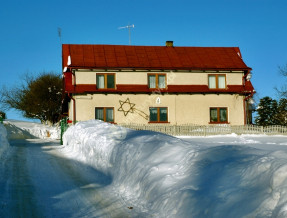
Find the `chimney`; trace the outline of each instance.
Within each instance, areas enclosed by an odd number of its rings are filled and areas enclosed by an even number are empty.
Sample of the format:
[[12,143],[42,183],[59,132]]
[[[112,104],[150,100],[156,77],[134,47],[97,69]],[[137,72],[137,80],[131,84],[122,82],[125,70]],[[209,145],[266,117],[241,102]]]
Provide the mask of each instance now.
[[173,41],[166,41],[166,47],[173,47]]

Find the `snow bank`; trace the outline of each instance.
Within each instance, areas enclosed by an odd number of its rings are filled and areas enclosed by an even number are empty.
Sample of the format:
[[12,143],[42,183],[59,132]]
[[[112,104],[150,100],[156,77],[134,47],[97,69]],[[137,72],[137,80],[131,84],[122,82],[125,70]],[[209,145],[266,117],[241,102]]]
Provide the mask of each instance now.
[[60,128],[58,127],[53,126],[49,126],[39,123],[11,120],[7,120],[4,122],[6,129],[7,127],[8,137],[10,139],[26,139],[39,138],[43,139],[46,138],[55,139],[59,139],[60,137]]
[[263,150],[243,145],[227,145],[211,146],[202,142],[190,142],[155,132],[131,130],[99,121],[87,121],[78,123],[68,129],[64,135],[64,141],[63,152],[68,156],[96,168],[104,173],[112,176],[113,182],[109,188],[123,199],[128,205],[132,205],[139,210],[156,217],[287,217],[287,151],[277,151]]
[[2,154],[8,147],[9,145],[7,138],[7,133],[6,128],[2,125],[4,124],[0,124],[0,158]]

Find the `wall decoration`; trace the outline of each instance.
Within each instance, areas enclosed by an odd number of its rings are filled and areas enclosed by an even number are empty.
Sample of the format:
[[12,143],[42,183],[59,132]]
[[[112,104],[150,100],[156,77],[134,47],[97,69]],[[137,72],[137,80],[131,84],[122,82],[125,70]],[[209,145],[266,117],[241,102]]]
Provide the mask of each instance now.
[[160,97],[157,97],[156,102],[156,104],[160,104],[161,102],[161,101]]
[[130,103],[130,101],[128,97],[125,101],[123,101],[119,100],[120,105],[120,109],[119,107],[118,111],[123,111],[124,115],[125,116],[129,115],[127,114],[131,112],[132,113],[134,113],[135,108],[134,110],[135,105],[134,103]]
[[129,98],[128,97],[125,101],[119,100],[120,106],[118,109],[118,111],[122,111],[124,114],[124,116],[126,116],[130,113],[136,113],[141,116],[145,119],[147,120],[149,119],[149,115],[148,115],[144,112],[135,108],[135,104],[130,102]]

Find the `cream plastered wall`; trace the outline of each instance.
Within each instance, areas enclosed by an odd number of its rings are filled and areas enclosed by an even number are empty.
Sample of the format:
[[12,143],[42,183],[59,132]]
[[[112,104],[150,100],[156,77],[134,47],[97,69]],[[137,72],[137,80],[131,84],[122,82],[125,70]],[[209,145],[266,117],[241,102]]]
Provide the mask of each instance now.
[[228,120],[231,125],[244,125],[243,96],[226,94],[222,95],[211,94],[209,95],[172,95],[168,94],[164,95],[150,94],[152,95],[144,94],[130,94],[126,95],[108,94],[109,95],[101,94],[96,94],[89,96],[75,96],[76,104],[76,117],[77,121],[81,121],[95,119],[95,107],[114,107],[115,122],[119,124],[124,123],[135,123],[148,124],[149,107],[168,107],[168,121],[172,124],[192,124],[205,125],[209,124],[209,107],[228,107]]
[[73,105],[73,101],[71,100],[68,105],[68,114],[69,120],[73,121],[74,117],[73,119],[74,110]]
[[116,83],[119,84],[137,84],[135,85],[142,84],[146,84],[148,83],[147,78],[147,72],[120,72],[116,74]]
[[208,74],[225,74],[226,76],[227,85],[242,85],[242,81],[243,73],[241,72],[224,73],[220,72],[221,73],[205,72],[207,73],[201,72],[200,73],[194,72],[172,72],[174,71],[166,72],[132,72],[134,71],[128,72],[105,72],[83,71],[75,71],[76,80],[76,84],[96,84],[96,73],[116,73],[116,84],[148,84],[147,77],[148,73],[166,73],[167,77],[167,85],[208,85]]
[[208,84],[208,75],[211,74],[221,74],[226,75],[227,86],[228,85],[242,85],[242,81],[243,73],[205,73],[185,72],[171,72],[169,73],[168,74],[168,84],[179,85],[199,85]]
[[96,72],[90,71],[82,72],[76,71],[75,74],[76,80],[75,78],[76,84],[96,84]]
[[242,85],[243,80],[242,79],[244,75],[243,73],[230,73],[226,74],[227,85]]

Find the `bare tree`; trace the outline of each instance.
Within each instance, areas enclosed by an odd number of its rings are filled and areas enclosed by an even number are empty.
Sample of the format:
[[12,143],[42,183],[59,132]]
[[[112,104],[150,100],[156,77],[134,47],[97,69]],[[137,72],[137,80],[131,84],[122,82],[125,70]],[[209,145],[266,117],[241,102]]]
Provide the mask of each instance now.
[[2,108],[7,110],[12,108],[21,111],[24,117],[30,118],[34,118],[38,119],[42,122],[47,122],[55,123],[59,121],[60,117],[61,110],[62,92],[62,81],[61,76],[56,74],[52,72],[44,72],[36,76],[34,76],[27,74],[24,77],[22,84],[10,88],[4,87],[0,90],[0,99],[2,106]]
[[[282,87],[277,87],[275,88],[278,93],[281,96],[279,97],[287,98],[287,80],[285,84],[286,85],[280,86]],[[279,67],[279,73],[287,79],[287,63],[285,66],[281,67]]]

